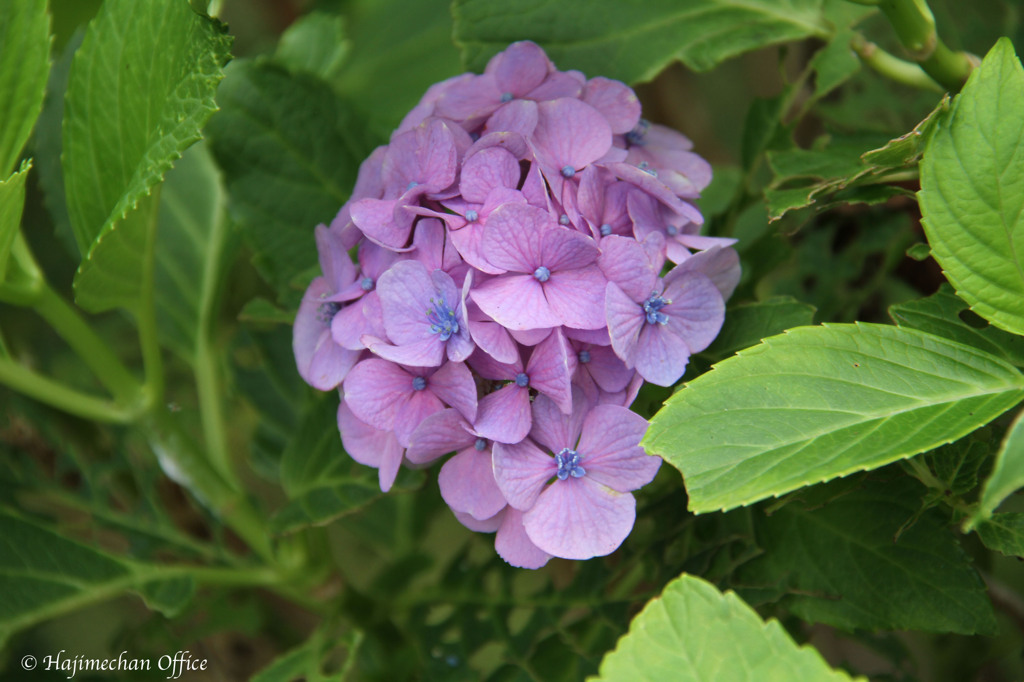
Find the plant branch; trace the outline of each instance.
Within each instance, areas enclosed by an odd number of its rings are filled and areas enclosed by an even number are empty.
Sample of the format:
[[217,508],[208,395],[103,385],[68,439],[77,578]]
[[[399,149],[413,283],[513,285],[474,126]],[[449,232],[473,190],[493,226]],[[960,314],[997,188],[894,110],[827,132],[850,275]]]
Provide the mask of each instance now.
[[927,74],[944,88],[955,93],[961,89],[973,69],[977,65],[976,60],[962,52],[954,52],[945,45],[938,36],[933,15],[926,0],[879,0],[876,4],[886,15],[913,61],[918,63]]
[[923,70],[920,65],[897,58],[866,39],[861,34],[855,34],[850,46],[863,62],[878,73],[894,81],[914,88],[936,92],[942,92],[943,88]]
[[68,413],[86,419],[107,423],[128,424],[138,419],[142,410],[123,407],[111,402],[79,391],[39,374],[8,358],[1,358],[0,363],[0,383],[34,399]]

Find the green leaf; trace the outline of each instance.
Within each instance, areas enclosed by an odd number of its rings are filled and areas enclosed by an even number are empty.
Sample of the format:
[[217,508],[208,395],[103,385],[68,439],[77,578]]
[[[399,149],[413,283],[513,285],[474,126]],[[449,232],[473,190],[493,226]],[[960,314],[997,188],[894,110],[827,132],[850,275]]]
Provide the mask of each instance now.
[[538,42],[560,69],[579,69],[591,77],[599,75],[631,83],[650,80],[676,58],[695,71],[707,71],[725,59],[761,47],[809,37],[827,38],[833,31],[821,14],[821,0],[650,0],[646,2],[611,0],[576,0],[542,3],[525,0],[496,3],[486,0],[455,0],[451,10],[455,20],[454,36],[470,69],[481,70],[489,58],[513,41],[527,39]]
[[981,521],[976,525],[975,529],[985,546],[1007,556],[1024,558],[1024,513],[1004,513],[994,515],[989,519]]
[[927,147],[921,166],[921,189],[919,196],[925,231],[934,255],[959,295],[969,303],[973,310],[999,327],[1018,334],[1024,333],[1024,116],[1024,71],[1008,39],[1001,38],[970,77]]
[[160,312],[157,321],[162,342],[190,363],[194,363],[199,333],[209,333],[213,305],[225,275],[234,243],[225,215],[226,200],[218,170],[205,144],[198,144],[187,150],[168,175],[160,193],[159,218],[155,254],[155,303]]
[[25,182],[31,165],[31,161],[24,161],[18,171],[0,183],[0,286],[4,281],[8,262],[15,239],[20,233],[20,224],[25,201]]
[[[862,487],[822,505],[816,501],[795,500],[758,520],[757,540],[764,554],[741,567],[735,579],[739,584],[764,585],[784,584],[792,592],[782,600],[782,606],[804,621],[823,623],[844,629],[891,630],[993,634],[997,626],[984,583],[939,514],[925,514],[901,534],[901,527],[918,512],[923,487],[904,477],[890,481],[868,479]],[[820,494],[836,486],[829,483]]]
[[[948,284],[943,284],[935,294],[926,298],[899,304],[889,308],[889,314],[898,326],[916,329],[948,338],[974,347],[1000,357],[1016,366],[1024,366],[1024,338],[991,326],[969,311],[967,303],[955,295]],[[982,323],[981,327],[968,325],[963,318],[968,315]]]
[[343,96],[359,111],[367,129],[382,142],[386,141],[392,131],[432,84],[464,72],[458,51],[452,41],[452,21],[449,0],[353,0],[347,4],[352,7],[351,18],[347,24],[352,46],[346,63],[332,82]]
[[82,306],[93,311],[134,304],[148,259],[144,255],[153,228],[156,205],[152,198],[144,211],[134,210],[154,189],[183,150],[201,137],[200,130],[215,109],[213,98],[232,41],[218,22],[198,16],[186,3],[170,0],[140,3],[133,0],[111,0],[103,4],[74,58],[65,111],[63,135],[65,180],[69,215],[79,249],[85,256],[76,278],[76,298]]
[[854,472],[876,468],[960,438],[1012,407],[1024,397],[1024,376],[1006,362],[975,349],[925,333],[890,326],[858,323],[796,328],[722,362],[678,391],[652,420],[643,444],[650,453],[661,455],[684,474],[691,510],[697,513],[736,507]]
[[979,472],[991,455],[992,446],[987,438],[976,437],[989,429],[979,429],[975,433],[932,451],[922,457],[942,487],[937,493],[944,497],[948,495],[963,495],[974,489],[978,484]]
[[310,73],[329,81],[336,77],[344,63],[351,46],[346,37],[344,21],[342,17],[319,12],[313,12],[298,19],[282,34],[274,56],[275,60],[293,71]]
[[196,584],[193,578],[186,576],[182,577],[155,581],[143,584],[138,591],[149,609],[160,611],[166,618],[173,618],[181,614],[191,601],[196,591]]
[[765,338],[779,334],[791,328],[812,324],[816,307],[787,296],[778,296],[764,301],[741,304],[728,308],[722,329],[712,344],[703,354],[715,361],[725,358],[739,350],[756,344]]
[[829,43],[815,54],[811,61],[811,66],[815,72],[814,98],[819,99],[827,95],[840,86],[861,69],[861,61],[851,47],[850,42],[854,34],[849,30],[844,30],[837,33]]
[[721,593],[710,584],[694,576],[684,575],[667,585],[659,598],[651,601],[633,620],[629,631],[602,661],[599,676],[591,679],[601,682],[651,682],[667,680],[678,682],[707,682],[722,680],[733,682],[840,682],[852,679],[843,672],[832,670],[814,648],[798,646],[777,621],[763,622],[753,610],[732,592]]
[[243,225],[244,233],[255,253],[254,263],[279,294],[288,290],[292,277],[317,262],[313,230],[318,223],[329,223],[348,198],[360,163],[371,150],[366,147],[363,126],[348,105],[337,97],[326,83],[305,73],[292,74],[273,63],[239,62],[232,65],[217,97],[222,109],[208,125],[212,151],[225,176],[232,211]]
[[965,524],[965,530],[969,530],[980,521],[990,518],[995,509],[1010,495],[1024,487],[1024,412],[1020,412],[1004,439],[996,458],[994,466],[984,485],[977,509],[969,516]]
[[125,564],[108,555],[68,539],[0,508],[0,592],[6,596],[0,602],[0,644],[15,631],[85,604],[97,602],[126,591],[133,582],[132,572]]
[[865,163],[875,166],[886,166],[895,168],[901,166],[910,166],[918,163],[925,148],[938,128],[939,121],[944,118],[950,107],[950,98],[948,94],[943,96],[939,103],[932,112],[909,132],[899,137],[893,139],[881,147],[864,153],[861,157]]
[[49,68],[50,24],[46,1],[36,0],[31,2],[17,1],[0,3],[0,66],[0,140],[0,177],[6,177],[12,172],[42,108]]

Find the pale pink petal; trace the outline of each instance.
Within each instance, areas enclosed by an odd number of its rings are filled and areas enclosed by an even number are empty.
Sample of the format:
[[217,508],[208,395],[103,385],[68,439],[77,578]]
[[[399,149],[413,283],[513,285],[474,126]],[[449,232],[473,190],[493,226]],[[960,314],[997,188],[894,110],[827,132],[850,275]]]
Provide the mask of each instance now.
[[555,327],[562,324],[562,319],[554,313],[546,298],[541,285],[532,274],[498,276],[485,282],[472,291],[472,298],[482,311],[499,323],[512,330],[520,330]]
[[411,392],[408,398],[396,411],[394,421],[394,433],[399,443],[404,447],[409,447],[411,435],[425,418],[444,409],[444,405],[438,397],[430,390],[420,390]]
[[[538,115],[536,102],[525,100],[514,100],[503,105],[489,118],[484,130],[486,136],[503,133],[514,133],[523,141],[531,136],[537,125]],[[527,153],[518,146],[518,141],[513,141],[509,149],[521,152],[514,154],[519,158],[524,158]]]
[[413,391],[412,384],[413,377],[402,368],[392,363],[376,358],[361,360],[346,376],[344,383],[345,400],[356,417],[376,428],[387,430],[393,429],[396,412],[403,406]]
[[384,327],[389,338],[395,345],[405,345],[433,338],[440,349],[444,343],[440,341],[439,335],[432,332],[427,313],[433,306],[432,299],[436,299],[438,295],[429,271],[421,262],[413,260],[405,260],[394,263],[378,280],[377,291],[382,306]]
[[366,237],[376,243],[391,249],[405,249],[414,216],[400,208],[400,200],[390,200],[367,198],[356,202],[351,206],[352,219]]
[[453,514],[458,521],[465,527],[474,532],[491,533],[499,529],[504,520],[505,514],[510,508],[506,506],[503,510],[491,518],[483,520],[478,520],[468,514],[458,512],[453,510]]
[[576,72],[554,72],[539,86],[528,93],[525,97],[540,102],[565,98],[578,98],[584,86],[583,78]]
[[460,183],[460,194],[465,201],[482,204],[492,190],[499,188],[516,188],[520,177],[520,169],[517,159],[509,152],[499,147],[490,147],[479,152],[466,160],[462,168]]
[[371,291],[360,299],[340,309],[331,322],[332,335],[336,343],[352,350],[357,350],[366,348],[362,341],[362,336],[382,337],[386,335],[383,325],[383,316],[378,295],[375,291]]
[[531,418],[529,391],[513,383],[485,396],[479,401],[477,417],[473,425],[474,431],[481,437],[501,443],[518,443],[530,432]]
[[502,93],[509,93],[515,97],[521,97],[540,85],[553,68],[544,51],[535,43],[528,41],[515,42],[491,59],[484,72],[493,76],[498,90]]
[[484,256],[482,245],[485,232],[485,226],[478,222],[469,223],[462,228],[449,233],[449,237],[461,256],[467,263],[484,272],[491,274],[503,274],[505,270],[491,265]]
[[566,414],[572,413],[572,398],[571,379],[576,369],[577,359],[566,338],[560,329],[555,329],[546,339],[535,346],[525,371],[529,378],[529,386],[547,396]]
[[[535,112],[535,103],[518,100],[501,108],[488,119],[488,123],[480,139],[473,143],[465,155],[466,159],[484,149],[495,147],[504,149],[510,153],[517,159],[523,159],[531,154],[530,148],[523,136],[531,133],[536,121],[536,116],[533,117],[533,124],[529,126],[529,130],[524,133],[514,126],[506,127],[502,126],[499,118],[505,110],[515,104],[521,103],[533,105]],[[491,123],[497,123],[493,127]]]
[[412,254],[415,259],[424,265],[428,272],[438,269],[444,269],[444,251],[446,230],[444,224],[436,218],[423,219],[416,225],[413,237],[413,249]]
[[508,506],[495,540],[495,550],[509,565],[519,568],[537,569],[545,565],[551,557],[534,544],[527,535],[524,526],[521,512]]
[[330,292],[329,285],[324,277],[317,277],[308,286],[299,307],[293,327],[293,351],[298,371],[305,381],[309,384],[309,370],[324,330],[330,327],[330,312],[334,307],[326,299]]
[[644,300],[653,290],[658,274],[654,269],[641,243],[633,239],[610,234],[601,241],[601,255],[597,263],[608,281],[613,282],[628,296],[635,301]]
[[367,334],[360,337],[360,341],[368,349],[379,357],[390,362],[409,366],[428,367],[437,367],[443,362],[445,347],[436,335],[400,346],[390,344],[382,339]]
[[591,345],[586,348],[590,358],[586,365],[586,370],[602,390],[611,393],[619,392],[625,389],[635,375],[635,370],[626,367],[625,363],[614,353],[613,349],[607,346],[599,346]]
[[641,113],[641,105],[634,91],[622,82],[596,76],[588,81],[583,92],[582,99],[602,113],[608,121],[614,134],[625,134],[632,130],[639,121]]
[[344,348],[335,343],[329,331],[325,329],[321,334],[314,350],[313,356],[308,371],[308,376],[304,377],[311,386],[319,390],[331,390],[339,385],[359,359],[362,351],[355,351]]
[[471,422],[475,420],[477,413],[477,394],[476,385],[471,372],[465,363],[459,362],[447,362],[428,378],[427,383],[430,391],[448,405],[458,410],[465,418]]
[[606,322],[604,298],[602,294],[608,282],[597,265],[591,265],[579,269],[553,272],[548,281],[544,283],[544,294],[552,312],[561,323],[568,327],[583,329],[599,329],[605,326]]
[[558,557],[581,560],[609,554],[619,547],[632,529],[635,519],[635,500],[631,494],[615,492],[584,476],[580,479],[570,478],[564,481],[556,481],[546,489],[531,509],[524,513],[524,526],[529,537],[541,550]]
[[573,390],[573,402],[569,412],[564,411],[545,395],[538,396],[533,404],[533,423],[529,437],[555,454],[565,448],[574,449],[580,437],[583,421],[587,411],[586,401],[581,391],[577,388]]
[[653,175],[637,167],[627,163],[619,162],[604,164],[604,167],[609,169],[620,179],[633,184],[658,200],[677,214],[698,225],[703,224],[704,220],[699,211],[692,205],[678,198],[666,185]]
[[442,497],[453,511],[467,513],[479,520],[489,519],[502,510],[507,504],[494,479],[490,452],[486,449],[478,451],[474,446],[460,451],[443,465],[438,475],[438,483]]
[[735,289],[741,275],[739,257],[734,249],[715,245],[702,252],[694,254],[685,263],[666,275],[666,287],[676,270],[681,268],[680,273],[689,271],[701,273],[709,278],[719,291],[723,300],[727,300]]
[[528,439],[515,444],[493,443],[492,449],[493,473],[498,486],[505,498],[512,507],[524,511],[530,509],[537,500],[546,482],[557,474],[557,465],[554,457],[544,453]]
[[342,235],[340,230],[331,230],[322,224],[315,227],[315,236],[321,269],[330,291],[334,294],[342,292],[356,277],[355,267],[347,251],[342,242]]
[[452,407],[428,416],[420,423],[410,436],[406,457],[413,464],[423,464],[428,463],[446,454],[472,446],[478,437],[470,431],[470,425],[460,413]]
[[522,346],[531,347],[536,346],[550,335],[552,328],[545,328],[541,329],[517,330],[510,330],[509,332],[514,341]]
[[670,386],[680,379],[684,372],[690,355],[690,351],[684,339],[671,331],[668,325],[650,324],[645,320],[637,341],[634,360],[637,372],[650,382],[662,386]]
[[532,274],[538,266],[543,265],[541,247],[544,231],[558,227],[549,214],[544,210],[525,204],[512,203],[499,207],[488,218],[487,227],[482,244],[483,255],[490,264],[503,270]]
[[588,413],[583,423],[581,436],[577,450],[582,456],[581,464],[586,471],[586,476],[597,482],[620,492],[635,490],[651,482],[660,467],[661,459],[647,454],[639,444],[647,430],[647,421],[627,408],[608,405],[598,405]]
[[392,432],[377,429],[361,421],[351,411],[343,400],[339,406],[337,420],[343,446],[348,454],[357,462],[378,469],[379,484],[382,491],[387,493],[392,486],[402,461],[403,451]]
[[638,338],[642,327],[646,321],[642,306],[624,293],[616,284],[609,282],[606,289],[605,304],[606,316],[612,348],[628,367],[634,367]]
[[534,133],[534,142],[542,159],[558,173],[566,166],[579,170],[601,157],[612,145],[612,133],[607,120],[593,107],[577,99],[564,98],[538,103],[538,123]]
[[541,233],[541,264],[548,268],[552,272],[578,269],[594,263],[597,259],[600,252],[594,240],[577,231],[561,228],[552,228]]
[[487,316],[475,305],[469,309],[469,328],[474,344],[500,363],[514,363],[518,358],[518,352],[515,343],[507,330]]
[[668,316],[667,327],[675,334],[685,340],[691,354],[705,349],[717,335],[724,320],[725,307],[721,295],[712,281],[700,273],[684,271],[670,278],[666,277],[663,297],[671,302],[660,310]]

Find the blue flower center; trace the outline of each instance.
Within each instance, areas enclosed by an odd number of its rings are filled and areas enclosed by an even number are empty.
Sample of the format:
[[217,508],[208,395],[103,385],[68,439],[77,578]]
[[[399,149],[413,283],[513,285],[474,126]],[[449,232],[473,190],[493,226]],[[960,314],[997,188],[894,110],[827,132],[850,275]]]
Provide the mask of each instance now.
[[527,387],[529,384],[529,376],[525,373],[520,372],[516,377],[515,380],[516,385],[523,388]]
[[660,309],[672,302],[662,297],[653,291],[649,298],[643,303],[643,307],[647,322],[651,324],[658,324],[665,325],[669,318],[665,313],[660,312]]
[[364,291],[371,291],[374,287],[374,280],[369,277],[363,277],[360,281],[360,288]]
[[414,391],[421,391],[426,388],[427,382],[425,378],[421,376],[415,376],[412,381],[412,387]]
[[418,186],[419,183],[416,181],[411,181],[407,186],[406,191],[408,191]]
[[466,212],[465,217],[468,222],[474,222],[478,220],[479,216],[477,211],[472,209]]
[[486,449],[487,445],[487,441],[482,438],[478,438],[474,444],[474,448],[478,451],[482,451]]
[[572,165],[567,165],[562,168],[560,172],[563,177],[568,178],[572,178],[575,174],[575,169]]
[[533,273],[534,278],[543,283],[547,281],[550,277],[550,271],[547,267],[543,266],[539,266]]
[[570,224],[570,220],[567,214],[561,214],[561,215],[558,220],[559,223],[564,226],[568,226]]
[[439,334],[442,341],[447,341],[453,334],[457,334],[460,328],[456,318],[456,314],[448,305],[442,296],[438,298],[430,300],[434,307],[427,310],[426,315],[429,323],[431,332]]
[[558,469],[556,474],[559,480],[565,480],[570,477],[577,478],[583,477],[586,473],[585,469],[580,465],[582,457],[578,452],[569,448],[563,448],[555,457]]
[[589,363],[591,360],[591,353],[587,350],[583,350],[578,353],[578,359],[580,363],[585,364]]
[[506,92],[501,95],[501,102],[506,103],[514,99],[514,94],[510,92]]
[[600,234],[603,236],[607,236],[611,234],[613,227],[609,224],[605,223],[600,226]]
[[643,146],[645,142],[645,137],[649,129],[650,123],[644,119],[640,119],[636,127],[625,135],[628,144],[632,146]]
[[329,324],[333,318],[341,308],[341,304],[337,302],[326,301],[321,303],[317,310],[317,316],[320,321],[325,324]]
[[673,225],[669,224],[666,228],[667,235],[674,236],[679,233],[679,228]]

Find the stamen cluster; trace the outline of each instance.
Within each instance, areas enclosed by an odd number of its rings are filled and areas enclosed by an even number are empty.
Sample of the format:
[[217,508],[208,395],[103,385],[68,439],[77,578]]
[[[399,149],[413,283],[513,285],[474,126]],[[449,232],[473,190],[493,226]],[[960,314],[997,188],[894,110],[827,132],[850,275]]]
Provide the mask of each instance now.
[[391,137],[362,164],[353,194],[330,226],[317,226],[316,237],[323,276],[311,282],[294,323],[294,352],[302,378],[320,390],[340,389],[339,427],[345,448],[356,461],[378,468],[381,489],[389,490],[402,463],[419,467],[454,452],[438,473],[442,496],[462,523],[475,531],[496,532],[496,550],[510,564],[536,569],[553,556],[582,559],[614,552],[634,526],[634,491],[653,479],[661,461],[639,447],[647,422],[628,409],[644,380],[668,387],[681,378],[690,355],[707,347],[722,326],[725,301],[739,279],[739,263],[730,240],[699,235],[703,217],[691,203],[711,179],[710,168],[683,135],[641,119],[640,105],[632,89],[617,81],[557,70],[538,45],[520,41],[493,58],[482,75],[464,74],[432,86]]

